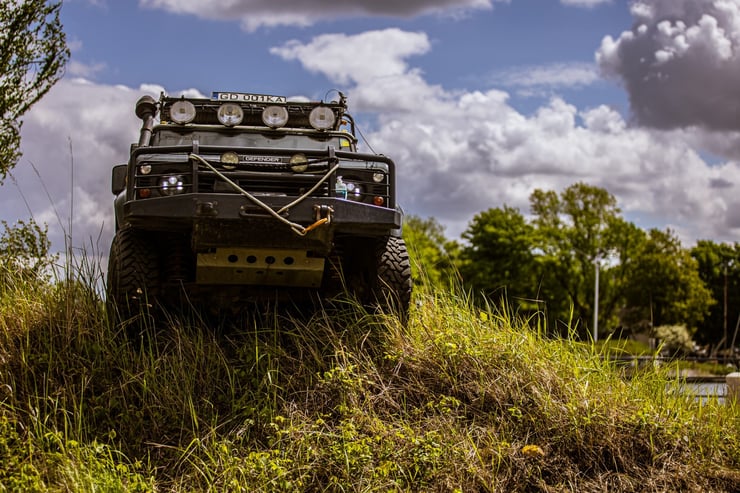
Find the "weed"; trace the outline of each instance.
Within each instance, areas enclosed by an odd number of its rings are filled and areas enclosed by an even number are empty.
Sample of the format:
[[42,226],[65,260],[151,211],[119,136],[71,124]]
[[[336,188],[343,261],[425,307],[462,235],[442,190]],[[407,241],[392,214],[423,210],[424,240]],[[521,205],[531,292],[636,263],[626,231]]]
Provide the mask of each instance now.
[[96,266],[82,264],[60,280],[20,277],[7,270],[0,284],[0,488],[9,491],[301,491],[606,491],[736,491],[740,478],[740,420],[736,406],[697,401],[671,390],[669,368],[651,368],[626,381],[616,363],[589,345],[547,337],[537,328],[539,316],[473,305],[464,292],[419,289],[408,324],[386,315],[368,313],[350,299],[334,299],[333,306],[312,314],[267,310],[210,324],[196,314],[172,315],[147,327],[149,337],[135,342],[126,337],[126,327],[108,320],[99,287],[102,276]]

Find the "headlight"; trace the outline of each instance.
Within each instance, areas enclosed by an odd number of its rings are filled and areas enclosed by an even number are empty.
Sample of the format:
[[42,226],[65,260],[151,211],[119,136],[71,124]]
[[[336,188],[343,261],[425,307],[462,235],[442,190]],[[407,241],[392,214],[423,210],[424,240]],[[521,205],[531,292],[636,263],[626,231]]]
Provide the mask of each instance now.
[[334,112],[328,106],[317,106],[309,113],[309,121],[312,127],[318,130],[327,130],[334,127],[336,119]]
[[351,200],[358,201],[362,201],[363,193],[364,195],[364,190],[362,186],[358,184],[351,182],[345,182],[346,192],[346,198]]
[[219,121],[226,126],[235,126],[241,124],[244,114],[242,108],[238,105],[234,103],[224,103],[218,108],[217,117]]
[[139,168],[139,170],[142,175],[148,175],[152,170],[152,166],[148,164],[144,164],[146,165],[141,165]]
[[376,183],[380,183],[384,181],[385,179],[385,175],[384,173],[376,172],[374,173],[373,174],[373,181]]
[[162,178],[159,183],[160,192],[164,195],[171,196],[183,193],[185,189],[185,184],[184,179],[182,175],[169,175]]
[[278,128],[283,126],[287,123],[289,116],[287,109],[282,106],[267,106],[262,113],[262,120],[265,125],[272,128]]
[[193,121],[196,115],[196,108],[190,101],[182,100],[178,100],[170,107],[170,117],[172,121],[178,124],[185,124]]
[[301,173],[305,172],[308,168],[308,160],[306,156],[301,153],[297,153],[290,158],[289,164],[292,171],[296,173]]
[[224,152],[220,157],[220,161],[224,169],[231,170],[235,169],[239,162],[239,157],[237,153],[232,151]]

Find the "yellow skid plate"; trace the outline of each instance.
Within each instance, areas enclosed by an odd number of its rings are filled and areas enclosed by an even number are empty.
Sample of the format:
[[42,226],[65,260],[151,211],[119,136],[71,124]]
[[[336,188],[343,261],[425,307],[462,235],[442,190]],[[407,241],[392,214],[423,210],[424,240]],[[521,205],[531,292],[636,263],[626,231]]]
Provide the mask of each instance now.
[[219,248],[215,252],[197,254],[196,281],[199,284],[260,285],[266,286],[309,287],[318,288],[321,284],[324,268],[325,259],[308,257],[306,251],[286,249]]

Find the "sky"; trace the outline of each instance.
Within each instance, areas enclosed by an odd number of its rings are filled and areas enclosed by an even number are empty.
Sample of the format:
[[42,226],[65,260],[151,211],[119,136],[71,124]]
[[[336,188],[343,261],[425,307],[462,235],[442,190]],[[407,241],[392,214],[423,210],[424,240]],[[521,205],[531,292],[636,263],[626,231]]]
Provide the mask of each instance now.
[[450,239],[458,239],[477,212],[506,205],[529,215],[529,196],[535,189],[561,191],[578,182],[605,188],[616,198],[625,218],[642,228],[672,229],[688,248],[701,239],[735,243],[740,233],[740,0],[358,0],[66,0],[60,13],[72,54],[63,79],[22,119],[22,159],[0,190],[0,218],[10,222],[31,217],[47,223],[54,245],[62,250],[67,242],[106,254],[113,232],[113,196],[110,191],[111,166],[126,162],[130,145],[137,140],[140,123],[134,115],[134,103],[142,94],[209,94],[213,91],[240,91],[322,100],[334,88],[347,94],[350,110],[366,140],[363,148],[390,156],[397,163],[399,200],[406,213],[438,219]]

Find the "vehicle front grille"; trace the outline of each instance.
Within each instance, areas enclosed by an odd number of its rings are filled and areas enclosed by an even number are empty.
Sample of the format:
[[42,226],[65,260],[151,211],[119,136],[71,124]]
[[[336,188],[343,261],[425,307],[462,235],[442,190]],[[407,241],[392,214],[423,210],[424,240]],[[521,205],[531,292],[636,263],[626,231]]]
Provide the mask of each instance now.
[[[320,180],[322,176],[308,175],[300,175],[289,173],[254,173],[246,176],[242,173],[223,173],[244,191],[254,194],[259,194],[281,196],[299,196],[305,194]],[[239,193],[229,183],[212,173],[200,173],[198,180],[198,192],[205,193]],[[310,195],[314,197],[325,197],[329,195],[329,187],[325,181]]]
[[[235,183],[241,190],[256,196],[300,197],[311,191],[309,196],[317,198],[334,197],[385,207],[394,207],[391,201],[391,183],[389,174],[378,172],[378,168],[341,167],[327,177],[325,169],[300,173],[290,172],[288,163],[251,163],[239,164],[239,169],[227,169],[221,162],[211,163],[219,172],[187,164],[151,161],[144,161],[137,165],[134,179],[135,199],[145,199],[185,193],[236,194],[241,193],[222,176]],[[174,179],[175,185],[170,185],[169,190],[165,190],[166,184],[162,180]]]

